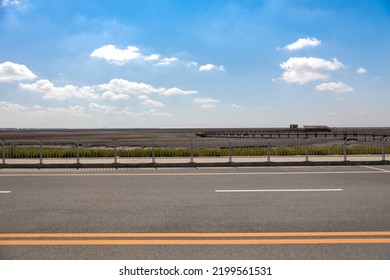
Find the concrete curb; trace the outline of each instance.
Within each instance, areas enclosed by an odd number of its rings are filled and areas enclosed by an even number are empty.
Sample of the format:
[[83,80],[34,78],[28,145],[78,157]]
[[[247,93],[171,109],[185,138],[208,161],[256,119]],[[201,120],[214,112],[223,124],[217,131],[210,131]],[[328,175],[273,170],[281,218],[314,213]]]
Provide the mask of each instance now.
[[47,164],[0,164],[0,169],[24,168],[27,169],[41,169],[45,168],[50,169],[57,169],[72,168],[76,169],[91,168],[160,168],[185,168],[194,167],[192,168],[201,167],[256,167],[267,166],[271,167],[286,166],[346,166],[369,165],[390,165],[390,161],[386,160],[387,161],[341,161],[303,162],[230,162],[220,162],[212,163],[214,162],[190,163],[91,163],[79,164],[75,163],[71,164],[63,164],[59,163]]

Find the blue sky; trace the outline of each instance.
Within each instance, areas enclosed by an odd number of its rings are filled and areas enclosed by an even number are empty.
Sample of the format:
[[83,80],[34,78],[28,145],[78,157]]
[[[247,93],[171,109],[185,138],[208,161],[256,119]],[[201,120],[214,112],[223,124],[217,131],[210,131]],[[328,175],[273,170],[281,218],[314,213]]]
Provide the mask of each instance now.
[[177,0],[76,1],[70,0],[45,1],[41,0],[0,0],[0,127],[37,128],[171,128],[194,127],[287,127],[290,123],[337,126],[390,126],[390,0],[347,0],[343,1],[315,0],[214,0],[181,1]]

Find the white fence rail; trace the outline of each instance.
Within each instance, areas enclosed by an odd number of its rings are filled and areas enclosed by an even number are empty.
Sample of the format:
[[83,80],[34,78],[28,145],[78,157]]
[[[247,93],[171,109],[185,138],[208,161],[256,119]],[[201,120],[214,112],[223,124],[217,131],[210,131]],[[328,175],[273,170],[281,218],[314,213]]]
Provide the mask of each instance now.
[[180,139],[152,139],[88,140],[12,140],[0,141],[1,154],[2,158],[1,165],[24,163],[38,164],[63,163],[77,164],[98,163],[120,164],[131,163],[170,163],[225,162],[229,163],[238,162],[293,162],[338,161],[387,161],[390,153],[389,137],[380,140],[374,141],[368,141],[364,139],[300,139],[296,138],[282,139],[248,138],[244,139],[208,138]]

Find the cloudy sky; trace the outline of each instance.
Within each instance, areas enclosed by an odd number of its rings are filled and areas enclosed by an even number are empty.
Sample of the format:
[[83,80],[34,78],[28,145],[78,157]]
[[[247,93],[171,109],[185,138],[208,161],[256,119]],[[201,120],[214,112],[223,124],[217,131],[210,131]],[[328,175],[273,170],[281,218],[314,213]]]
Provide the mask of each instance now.
[[0,0],[0,127],[37,128],[133,128],[162,127],[287,127],[290,123],[337,126],[390,126],[390,2],[386,0],[350,0],[340,1],[318,0],[202,0],[192,1],[170,0],[96,0],[92,1],[64,0]]

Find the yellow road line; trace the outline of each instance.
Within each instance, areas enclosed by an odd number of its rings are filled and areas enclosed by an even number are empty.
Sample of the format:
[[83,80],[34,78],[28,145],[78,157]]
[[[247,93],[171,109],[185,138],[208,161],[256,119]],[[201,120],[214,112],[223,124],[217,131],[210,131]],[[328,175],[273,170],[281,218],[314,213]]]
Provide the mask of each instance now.
[[342,236],[390,236],[390,231],[361,231],[359,232],[268,232],[246,233],[0,233],[0,238],[127,238],[177,238],[184,237],[182,238],[217,237],[283,237],[319,237]]
[[337,238],[333,239],[227,239],[204,239],[196,240],[192,239],[182,240],[173,239],[165,240],[160,240],[156,239],[150,240],[0,240],[0,246],[10,245],[15,246],[21,246],[34,245],[38,246],[57,245],[134,245],[283,245],[294,244],[298,245],[311,244],[390,244],[390,238]]

